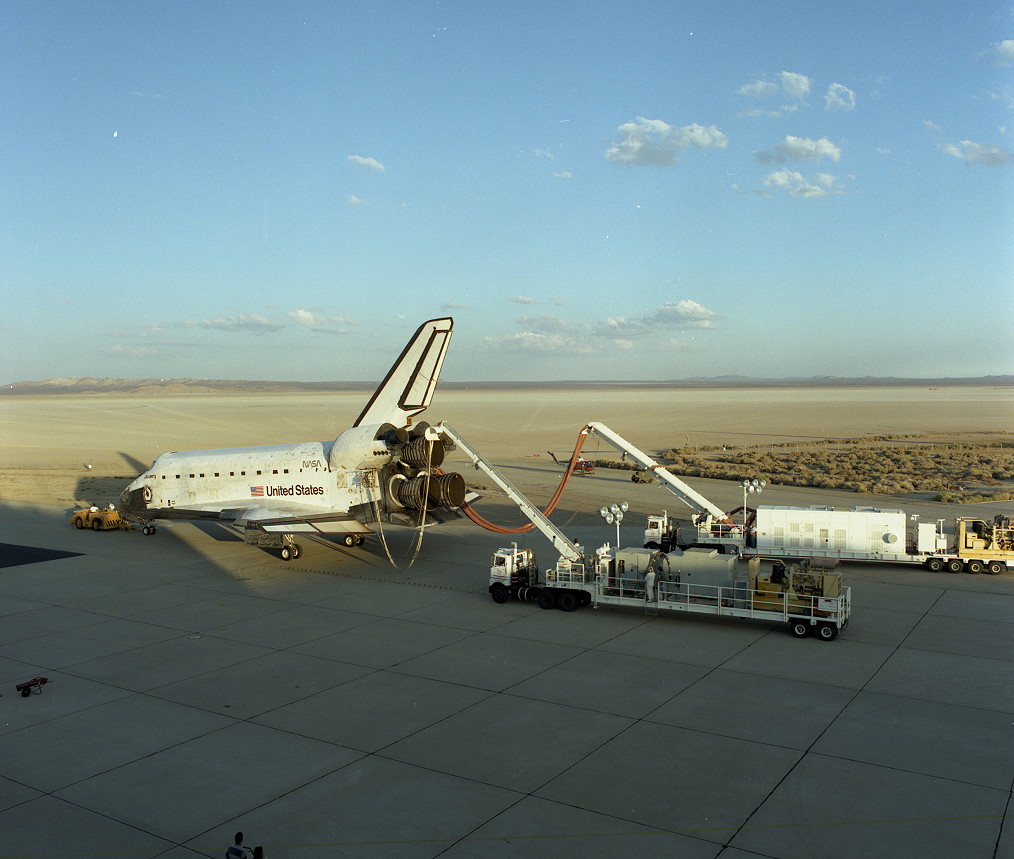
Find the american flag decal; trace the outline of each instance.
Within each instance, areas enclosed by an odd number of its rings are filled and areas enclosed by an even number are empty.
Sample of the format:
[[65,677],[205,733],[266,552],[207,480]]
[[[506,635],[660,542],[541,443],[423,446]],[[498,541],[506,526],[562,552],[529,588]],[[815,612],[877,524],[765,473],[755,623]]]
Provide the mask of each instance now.
[[251,497],[264,497],[264,486],[251,486],[250,491]]

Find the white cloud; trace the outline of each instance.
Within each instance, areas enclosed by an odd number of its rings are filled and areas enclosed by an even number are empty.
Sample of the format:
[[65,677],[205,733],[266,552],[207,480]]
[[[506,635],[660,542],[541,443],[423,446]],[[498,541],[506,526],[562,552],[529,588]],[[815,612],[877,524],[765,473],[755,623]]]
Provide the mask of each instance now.
[[979,55],[980,56],[990,60],[996,65],[1009,65],[1014,63],[1014,39],[1008,39],[993,44]]
[[355,320],[351,318],[342,316],[329,316],[318,314],[303,308],[298,308],[288,312],[288,317],[296,324],[319,329],[354,324]]
[[763,181],[764,187],[787,191],[790,195],[806,198],[817,198],[846,193],[835,177],[826,173],[818,173],[814,182],[808,180],[798,171],[782,170],[767,175]]
[[789,98],[802,99],[806,97],[810,91],[811,85],[810,79],[805,75],[792,72],[783,71],[777,75],[781,84],[782,90]]
[[508,336],[492,338],[484,338],[484,342],[494,349],[507,352],[519,352],[545,354],[591,354],[598,350],[585,339],[557,334],[548,334],[526,331]]
[[446,302],[441,305],[441,309],[450,310],[460,310],[471,309],[471,305],[466,304],[457,302]]
[[350,195],[347,199],[347,205],[353,207],[360,207],[369,205],[367,201],[358,197],[354,195]]
[[681,329],[696,328],[714,328],[716,320],[721,319],[719,315],[695,301],[691,300],[681,300],[676,302],[670,302],[662,305],[648,318],[649,322],[657,323],[665,327]]
[[924,127],[930,130],[938,133],[941,132],[941,127],[934,122],[929,120],[924,120],[922,123]]
[[355,155],[349,155],[347,158],[348,162],[362,170],[369,173],[382,173],[386,172],[383,164],[374,158]]
[[514,303],[526,305],[533,305],[539,303],[536,299],[524,296],[515,296],[507,298],[507,300]]
[[713,329],[721,316],[693,300],[682,300],[663,304],[638,318],[611,316],[599,321],[581,321],[570,318],[562,318],[549,314],[521,318],[519,322],[533,333],[556,336],[580,337],[589,342],[595,341],[628,342],[653,335],[661,331],[700,329]]
[[555,157],[550,150],[536,148],[532,153],[537,157],[542,157],[550,159],[554,159]]
[[758,99],[777,94],[780,91],[778,85],[772,82],[758,80],[751,84],[745,84],[739,88],[738,94]]
[[964,140],[957,144],[947,144],[939,147],[944,153],[970,164],[980,164],[988,166],[1002,166],[1010,160],[1010,153],[997,144],[983,144],[968,140]]
[[856,102],[855,92],[849,88],[839,83],[832,83],[828,88],[824,98],[826,110],[837,109],[850,110],[855,108]]
[[786,158],[793,161],[818,161],[825,156],[835,162],[839,162],[841,157],[840,149],[827,138],[816,140],[788,135],[783,142],[776,144],[775,149]]
[[742,86],[737,90],[737,94],[757,100],[763,100],[779,96],[788,101],[776,109],[750,109],[742,111],[739,115],[747,117],[758,116],[766,116],[770,118],[777,118],[799,110],[811,88],[811,81],[808,76],[794,72],[783,71],[773,76],[774,80],[760,79]]
[[558,172],[555,172],[552,174],[555,178],[568,179],[572,178],[573,174],[569,171],[562,171]]
[[189,321],[182,323],[183,327],[204,328],[225,331],[235,331],[259,333],[271,333],[284,329],[286,325],[273,322],[255,314],[239,314],[227,318],[209,319],[198,321]]
[[[505,352],[525,352],[545,355],[562,354],[591,355],[610,349],[635,350],[638,341],[667,332],[712,329],[721,316],[696,301],[685,299],[680,301],[670,301],[637,318],[609,316],[598,321],[584,321],[556,316],[550,313],[541,313],[536,316],[524,316],[517,320],[526,330],[513,335],[486,338],[485,343],[490,347]],[[667,338],[669,344],[679,343]]]
[[696,123],[677,128],[661,120],[639,117],[635,120],[616,127],[621,137],[619,141],[606,150],[606,159],[617,164],[641,166],[671,166],[677,163],[680,152],[690,148],[713,149],[727,147],[728,137],[713,125],[706,127]]

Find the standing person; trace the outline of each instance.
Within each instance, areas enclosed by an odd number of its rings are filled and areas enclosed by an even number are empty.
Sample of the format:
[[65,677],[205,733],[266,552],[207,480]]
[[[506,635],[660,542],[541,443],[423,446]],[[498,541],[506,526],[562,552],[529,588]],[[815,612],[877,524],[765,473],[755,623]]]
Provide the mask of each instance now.
[[240,831],[235,834],[233,845],[229,847],[226,853],[226,859],[250,859],[252,852],[250,849],[243,846],[244,834]]
[[263,847],[258,845],[253,850],[253,859],[264,859],[264,854]]
[[649,567],[645,577],[646,595],[646,601],[655,601],[655,590],[656,574],[653,567]]

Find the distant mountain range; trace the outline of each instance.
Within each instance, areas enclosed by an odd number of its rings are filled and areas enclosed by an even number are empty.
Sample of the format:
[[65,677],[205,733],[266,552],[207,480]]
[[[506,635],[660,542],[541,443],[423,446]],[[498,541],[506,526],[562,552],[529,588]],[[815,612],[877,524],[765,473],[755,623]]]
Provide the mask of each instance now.
[[[441,386],[450,390],[481,389],[631,389],[728,388],[757,387],[945,387],[964,386],[1009,387],[1014,385],[1014,375],[1002,375],[961,378],[840,377],[834,376],[768,378],[728,375],[661,381],[581,381],[569,380],[528,382],[524,381],[504,382],[441,382]],[[0,395],[121,394],[145,395],[312,392],[345,392],[374,390],[378,382],[316,382],[186,379],[129,379],[78,377],[7,383],[0,387]]]

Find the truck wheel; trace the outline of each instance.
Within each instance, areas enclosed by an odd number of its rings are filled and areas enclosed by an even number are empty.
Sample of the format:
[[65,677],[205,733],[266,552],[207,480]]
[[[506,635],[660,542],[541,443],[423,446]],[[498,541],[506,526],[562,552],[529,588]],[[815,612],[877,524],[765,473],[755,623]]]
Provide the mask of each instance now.
[[948,572],[955,573],[959,573],[963,570],[964,564],[960,559],[952,559],[947,562],[947,568]]
[[985,566],[983,562],[978,560],[971,560],[967,562],[966,571],[971,574],[980,574],[984,572]]
[[928,570],[932,572],[939,572],[943,570],[946,564],[942,558],[932,557],[927,560],[925,565]]
[[1006,569],[1005,563],[1001,561],[991,561],[987,567],[989,574],[996,575],[1003,573]]
[[828,623],[819,623],[816,631],[818,638],[824,641],[832,641],[838,637],[838,629],[834,624]]
[[494,602],[498,604],[503,604],[509,601],[511,595],[509,588],[499,582],[493,584],[490,589],[491,596]]
[[561,611],[568,612],[574,611],[578,606],[578,601],[576,595],[570,591],[563,591],[559,593],[556,602],[557,606]]
[[98,531],[102,529],[102,524],[100,520],[96,518],[91,521],[91,527],[94,531]]
[[84,529],[84,523],[80,517],[75,517],[72,524],[73,524],[75,528],[80,529]]
[[538,604],[540,608],[546,610],[554,608],[556,603],[556,598],[552,591],[547,589],[542,591],[539,595],[538,600]]
[[794,620],[790,622],[789,627],[790,633],[797,638],[805,638],[809,634],[810,626],[807,622],[800,620]]

